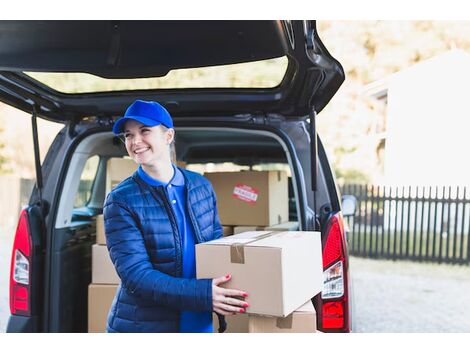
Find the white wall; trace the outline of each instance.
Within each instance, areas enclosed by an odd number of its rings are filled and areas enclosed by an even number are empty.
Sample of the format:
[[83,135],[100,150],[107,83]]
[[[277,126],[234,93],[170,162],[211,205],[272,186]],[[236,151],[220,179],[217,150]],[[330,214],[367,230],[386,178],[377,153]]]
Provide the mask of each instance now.
[[470,185],[470,55],[456,50],[423,62],[400,72],[392,77],[388,91],[387,136],[385,151],[385,179],[388,184],[417,185]]

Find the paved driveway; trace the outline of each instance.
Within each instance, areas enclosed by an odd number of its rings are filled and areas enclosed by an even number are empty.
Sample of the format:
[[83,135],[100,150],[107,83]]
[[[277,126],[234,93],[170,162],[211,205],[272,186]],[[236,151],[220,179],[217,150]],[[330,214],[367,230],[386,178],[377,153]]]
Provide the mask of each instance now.
[[357,258],[351,258],[350,262],[351,270],[354,276],[354,285],[356,308],[356,332],[470,332],[470,267],[418,263],[399,261],[395,262]]

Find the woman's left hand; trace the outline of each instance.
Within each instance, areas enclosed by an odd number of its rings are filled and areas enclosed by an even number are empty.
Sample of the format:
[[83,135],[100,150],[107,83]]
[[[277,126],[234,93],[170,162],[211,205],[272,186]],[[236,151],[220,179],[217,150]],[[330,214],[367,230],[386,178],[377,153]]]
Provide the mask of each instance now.
[[232,289],[227,289],[219,286],[219,285],[229,281],[231,278],[231,274],[225,276],[214,278],[212,282],[212,289],[213,309],[215,312],[225,316],[226,315],[234,315],[238,313],[245,313],[245,308],[249,306],[249,304],[242,300],[233,297],[246,297],[249,295],[245,292],[240,290]]

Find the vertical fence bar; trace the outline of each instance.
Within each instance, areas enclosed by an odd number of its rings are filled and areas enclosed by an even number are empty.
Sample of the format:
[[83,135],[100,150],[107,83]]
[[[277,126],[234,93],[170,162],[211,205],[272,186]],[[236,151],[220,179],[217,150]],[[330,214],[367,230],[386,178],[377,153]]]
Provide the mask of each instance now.
[[470,264],[470,220],[468,224],[467,237],[467,250],[466,257],[467,255],[466,262],[468,264]]
[[449,263],[450,259],[451,235],[451,231],[450,227],[451,223],[451,215],[452,199],[451,197],[452,191],[451,187],[449,187],[449,191],[446,202],[447,204],[447,211],[446,232],[446,237],[442,239],[445,240],[446,245],[445,250],[445,256],[444,261]]
[[398,217],[398,185],[396,188],[396,192],[394,198],[395,202],[395,223],[393,239],[393,260],[397,259],[396,258],[397,237]]
[[443,235],[445,207],[445,193],[446,187],[443,187],[443,190],[441,202],[441,219],[440,226],[439,243],[439,247],[438,262],[440,263],[442,262],[443,250]]
[[[356,216],[354,216],[353,226],[352,230],[353,234],[352,243],[351,254],[356,254],[356,242],[357,242],[356,238],[359,236],[358,223]],[[357,187],[357,184],[353,184],[353,191],[356,198],[357,203],[356,204],[356,213],[358,213],[359,205],[359,199]]]
[[366,256],[367,247],[367,240],[368,230],[367,226],[368,222],[368,213],[369,193],[369,185],[365,184],[364,204],[364,228],[362,248],[361,252],[362,256]]
[[460,234],[461,232],[460,245],[460,253],[459,260],[460,264],[465,262],[464,257],[464,250],[463,252],[464,247],[465,229],[464,230],[465,225],[466,213],[467,206],[466,193],[467,187],[464,187],[463,197],[462,220],[461,225],[461,229]]
[[377,195],[375,200],[377,205],[376,212],[375,233],[375,257],[379,258],[379,227],[381,227],[383,216],[383,211],[381,205],[381,203],[383,199],[383,194],[381,194],[381,187],[377,185]]
[[457,261],[457,252],[458,234],[457,236],[458,226],[459,213],[460,203],[460,197],[459,199],[460,193],[460,188],[458,185],[455,201],[454,223],[453,234],[453,242],[452,259],[451,263],[456,263]]
[[358,230],[357,246],[356,251],[356,255],[360,255],[360,250],[363,232],[362,231],[362,224],[363,222],[362,217],[363,219],[362,213],[363,213],[362,209],[363,203],[363,185],[359,185],[359,200],[358,204],[359,208]]
[[436,253],[437,231],[437,206],[438,198],[437,200],[438,194],[438,188],[436,185],[435,192],[435,199],[433,203],[434,207],[434,214],[433,233],[432,252],[432,259],[434,260],[436,257]]
[[407,215],[406,234],[405,253],[405,258],[410,258],[409,250],[410,248],[410,223],[411,203],[411,186],[409,186],[408,193],[406,200],[407,206]]
[[401,214],[400,219],[401,217],[400,230],[400,243],[399,247],[400,251],[400,258],[404,257],[403,256],[403,233],[404,227],[403,229],[404,221],[404,194],[405,188],[403,185],[402,189],[401,198],[400,206],[401,204]]
[[[423,230],[424,232],[424,209],[425,201],[424,203],[425,197],[425,188],[423,185],[422,189],[421,206],[421,217],[420,229],[419,246],[419,250],[418,254],[419,256],[419,260],[422,260],[424,255],[423,250],[423,244],[424,238],[423,240],[424,235]],[[427,240],[426,238],[425,245],[427,245]]]
[[375,186],[371,184],[371,196],[370,200],[371,206],[370,217],[369,236],[368,257],[372,257],[373,238],[375,217],[375,212],[374,208],[375,204]]
[[417,226],[418,216],[417,218],[418,211],[418,207],[419,201],[418,203],[419,195],[419,190],[417,185],[416,188],[414,198],[414,213],[413,234],[413,239],[412,243],[413,243],[412,255],[412,259],[417,259],[419,256],[419,250],[417,254],[416,248],[418,241]]
[[380,256],[383,257],[384,257],[384,253],[385,233],[385,214],[386,194],[386,186],[383,186],[382,192],[383,196],[382,201],[382,222],[381,231]]
[[388,189],[388,219],[387,238],[387,249],[386,254],[387,258],[391,257],[392,250],[391,243],[391,228],[392,220],[391,215],[392,217],[392,211],[391,209],[392,205],[391,196],[392,192],[391,190],[391,186],[389,186]]

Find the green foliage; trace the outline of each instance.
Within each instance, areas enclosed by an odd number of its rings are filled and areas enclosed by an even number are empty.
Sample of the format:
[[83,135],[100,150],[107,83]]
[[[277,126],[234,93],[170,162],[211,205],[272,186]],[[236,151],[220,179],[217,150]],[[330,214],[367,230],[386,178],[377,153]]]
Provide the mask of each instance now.
[[353,168],[345,169],[338,168],[334,168],[338,184],[365,184],[370,183],[370,179],[369,175],[361,170]]

